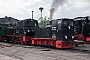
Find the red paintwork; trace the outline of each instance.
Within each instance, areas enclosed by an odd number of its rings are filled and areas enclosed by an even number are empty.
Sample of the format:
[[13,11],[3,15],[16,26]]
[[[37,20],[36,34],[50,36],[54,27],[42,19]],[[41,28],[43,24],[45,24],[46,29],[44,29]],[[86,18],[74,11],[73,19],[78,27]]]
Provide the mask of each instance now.
[[60,49],[67,48],[73,48],[74,47],[73,44],[68,43],[65,41],[61,41],[57,40],[56,43],[56,48],[62,48]]
[[28,36],[23,36],[23,40],[24,42],[28,41],[32,41],[31,40],[32,37]]
[[74,35],[75,39],[76,40],[85,40],[84,35],[82,34],[76,34]]
[[58,42],[56,39],[50,38],[32,38],[32,44],[40,45],[38,44],[47,45],[54,46],[54,47],[63,49],[64,48],[73,48],[74,47],[73,44],[67,43],[66,41],[62,41],[58,40]]
[[2,37],[0,37],[0,41],[2,41]]
[[31,42],[31,37],[30,36],[26,37],[28,36],[16,36],[16,40],[15,38],[14,43],[18,42],[18,44],[22,44],[26,43]]
[[18,43],[19,44],[23,44],[23,37],[21,36],[14,36],[13,40],[15,44]]
[[57,39],[51,38],[32,38],[31,41],[32,39],[32,44],[40,45],[44,45],[55,46],[56,40]]
[[86,37],[86,41],[89,42],[90,42],[90,37]]

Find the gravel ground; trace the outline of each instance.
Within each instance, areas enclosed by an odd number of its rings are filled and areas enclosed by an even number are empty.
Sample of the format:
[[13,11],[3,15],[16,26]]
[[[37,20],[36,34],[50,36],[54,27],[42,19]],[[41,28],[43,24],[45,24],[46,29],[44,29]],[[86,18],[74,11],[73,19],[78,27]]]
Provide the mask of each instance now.
[[34,46],[30,46],[16,45],[12,46],[8,45],[10,46],[1,47],[0,50],[0,54],[3,54],[1,55],[0,56],[0,60],[16,60],[14,59],[19,60],[90,60],[90,54],[88,53],[89,54],[81,52],[78,51],[74,52],[66,50],[62,50],[58,49],[50,48],[41,47],[37,46],[38,47]]
[[5,55],[1,55],[0,53],[0,60],[21,60],[19,59],[13,58]]

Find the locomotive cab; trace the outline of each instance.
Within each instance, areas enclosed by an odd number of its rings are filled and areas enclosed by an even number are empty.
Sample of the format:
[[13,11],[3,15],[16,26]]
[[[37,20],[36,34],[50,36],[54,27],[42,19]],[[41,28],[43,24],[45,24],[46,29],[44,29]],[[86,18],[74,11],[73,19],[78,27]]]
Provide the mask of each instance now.
[[52,20],[52,38],[56,37],[58,40],[66,41],[69,40],[73,41],[74,35],[73,37],[74,32],[73,29],[74,31],[73,24],[73,19],[58,19],[56,20]]
[[38,26],[38,24],[37,20],[31,19],[26,19],[21,21],[16,25],[18,25],[17,28],[17,32],[19,35],[28,36],[34,37],[35,35],[35,31]]

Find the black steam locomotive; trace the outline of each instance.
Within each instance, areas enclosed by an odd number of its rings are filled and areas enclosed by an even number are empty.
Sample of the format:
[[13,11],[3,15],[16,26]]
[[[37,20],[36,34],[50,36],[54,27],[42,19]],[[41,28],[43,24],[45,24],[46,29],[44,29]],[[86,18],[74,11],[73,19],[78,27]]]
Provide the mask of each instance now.
[[90,16],[85,16],[87,17],[80,17],[74,18],[74,31],[75,33],[74,37],[75,35],[75,40],[82,40],[88,42],[90,42],[90,27],[89,29],[90,25]]
[[38,25],[38,21],[33,19],[26,19],[24,20],[18,21],[17,23],[13,24],[11,25],[13,26],[9,26],[6,30],[6,33],[3,37],[3,41],[5,41],[11,43],[26,44],[31,44],[40,45],[53,46],[57,48],[73,48],[74,38],[74,20],[72,19],[58,19],[52,20],[48,22],[46,27],[44,28],[40,28]]

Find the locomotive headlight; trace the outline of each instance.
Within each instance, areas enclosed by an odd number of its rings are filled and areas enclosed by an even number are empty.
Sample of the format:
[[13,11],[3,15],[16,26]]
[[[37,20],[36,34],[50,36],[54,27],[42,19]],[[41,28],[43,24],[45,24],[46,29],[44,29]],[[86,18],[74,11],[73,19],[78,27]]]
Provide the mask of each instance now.
[[30,32],[30,30],[26,30],[29,32]]
[[26,32],[23,33],[26,34]]
[[72,27],[68,26],[69,29]]
[[65,36],[65,39],[67,39],[67,36]]
[[74,39],[74,36],[72,36],[72,39]]
[[34,31],[36,30],[31,30]]

